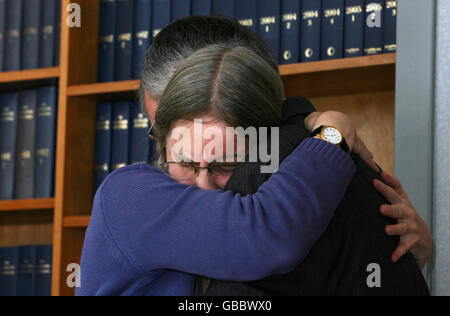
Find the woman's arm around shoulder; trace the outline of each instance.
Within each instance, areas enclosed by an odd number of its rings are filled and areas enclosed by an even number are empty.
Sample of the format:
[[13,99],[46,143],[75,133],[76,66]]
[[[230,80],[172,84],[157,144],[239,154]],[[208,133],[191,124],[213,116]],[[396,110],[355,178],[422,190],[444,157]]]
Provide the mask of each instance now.
[[101,209],[105,223],[108,232],[121,253],[131,265],[143,272],[164,269],[168,269],[225,280],[244,281],[261,279],[270,275],[287,273],[296,267],[307,254],[326,228],[342,199],[355,171],[355,166],[350,157],[337,147],[318,139],[307,139],[281,164],[277,172],[253,195],[243,196],[221,191],[207,191],[177,183],[155,168],[143,165],[124,168],[108,177],[97,195]]

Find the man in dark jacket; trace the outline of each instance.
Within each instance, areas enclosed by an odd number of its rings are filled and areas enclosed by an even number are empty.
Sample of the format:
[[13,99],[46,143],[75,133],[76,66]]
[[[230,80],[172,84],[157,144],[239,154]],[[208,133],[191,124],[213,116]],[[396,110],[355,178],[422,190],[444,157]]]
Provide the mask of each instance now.
[[[379,207],[388,202],[374,189],[373,182],[379,176],[357,156],[353,156],[357,166],[357,171],[339,208],[327,229],[306,258],[294,271],[286,275],[274,276],[261,281],[245,283],[225,282],[198,278],[196,294],[209,296],[272,295],[296,295],[300,296],[335,295],[401,295],[422,296],[429,295],[428,288],[420,270],[411,254],[406,254],[396,263],[392,263],[390,255],[398,245],[399,238],[386,236],[383,228],[396,222],[381,215],[378,211]],[[304,120],[314,109],[310,102],[303,98],[293,98],[285,101],[283,108],[283,124],[280,130],[280,159],[284,159],[305,138],[311,136],[309,131],[303,125]],[[260,163],[244,163],[236,170],[228,182],[226,189],[245,195],[253,193],[271,176],[260,172]]]
[[[252,49],[268,62],[273,68],[277,70],[277,63],[271,55],[269,49],[259,37],[233,20],[223,17],[190,17],[173,23],[158,34],[146,54],[141,79],[140,97],[143,108],[148,114],[149,118],[153,121],[159,99],[172,76],[177,66],[197,50],[209,45],[222,43],[230,45],[243,46]],[[377,208],[387,201],[376,195],[379,199],[372,205],[370,214],[375,222],[373,224],[368,218],[367,223],[372,224],[377,233],[389,240],[391,247],[386,247],[383,259],[389,260],[394,249],[394,257],[399,258],[407,251],[412,251],[416,260],[426,261],[431,249],[431,236],[426,225],[420,218],[406,197],[386,215],[392,217],[394,212],[403,209],[395,218],[402,222],[401,227],[397,225],[394,233],[403,236],[400,245],[403,250],[399,252],[399,238],[387,237],[385,233],[385,227],[375,223],[381,221],[385,224],[398,224],[393,220],[389,220],[380,215]],[[297,107],[284,106],[286,125],[281,130],[280,139],[292,139],[298,136],[297,140],[281,147],[282,152],[281,158],[286,157],[304,137],[311,136],[304,126],[304,118],[315,109],[306,99],[297,99]],[[260,175],[254,171],[259,170],[259,166],[250,164],[241,166],[231,179],[226,189],[244,193],[254,190],[267,179],[267,175]],[[260,294],[285,294],[278,289],[286,288],[286,283],[280,282],[281,286],[272,292],[272,287],[260,286],[272,280],[278,280],[278,276],[259,282],[239,285],[244,291],[263,289]],[[406,232],[400,230],[405,228],[406,222],[419,228]],[[413,237],[419,241],[414,243],[406,242],[404,236]],[[359,162],[361,169],[365,169],[368,174],[371,170]],[[361,213],[369,212],[369,208],[361,208]],[[297,289],[289,294],[299,294]],[[382,283],[385,278],[381,270]],[[200,282],[206,286],[209,282]],[[346,228],[338,227],[343,232]],[[362,243],[362,236],[357,236]],[[335,253],[342,253],[339,248]],[[359,263],[354,263],[360,270]],[[372,187],[371,192],[377,194]],[[324,268],[328,263],[324,260]],[[367,271],[367,263],[363,269]],[[384,261],[378,263],[381,267]],[[363,272],[366,277],[370,274]],[[292,100],[285,105],[292,104]],[[360,178],[356,177],[354,182]],[[336,256],[332,259],[338,260]]]

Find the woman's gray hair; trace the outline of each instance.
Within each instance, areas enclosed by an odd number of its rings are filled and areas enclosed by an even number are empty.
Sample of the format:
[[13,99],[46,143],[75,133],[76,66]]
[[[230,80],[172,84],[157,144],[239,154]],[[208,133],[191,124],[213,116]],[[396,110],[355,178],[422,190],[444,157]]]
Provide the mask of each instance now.
[[198,51],[184,61],[176,70],[163,93],[156,113],[155,132],[158,141],[159,155],[163,156],[167,138],[175,123],[181,120],[192,120],[205,115],[210,115],[224,122],[232,127],[272,127],[279,126],[282,115],[282,105],[284,98],[284,90],[280,76],[267,62],[250,49],[243,47],[234,47],[227,45],[211,45]]

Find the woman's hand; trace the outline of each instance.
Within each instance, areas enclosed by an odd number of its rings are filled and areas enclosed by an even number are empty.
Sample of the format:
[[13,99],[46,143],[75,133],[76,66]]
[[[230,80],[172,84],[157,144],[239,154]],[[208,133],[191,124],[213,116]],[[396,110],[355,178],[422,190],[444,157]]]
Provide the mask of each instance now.
[[343,135],[352,152],[356,154],[370,166],[375,172],[380,172],[380,169],[373,159],[373,156],[364,143],[357,134],[356,129],[351,120],[348,116],[340,112],[329,111],[327,112],[314,112],[305,119],[305,125],[309,131],[313,132],[316,129],[321,126],[332,126],[338,129]]
[[385,183],[378,180],[374,180],[374,187],[393,205],[382,205],[379,210],[383,215],[397,220],[399,224],[386,226],[386,233],[391,236],[400,236],[400,243],[392,255],[392,261],[395,263],[405,254],[410,251],[422,271],[432,251],[432,236],[426,224],[418,214],[411,203],[408,196],[405,192],[399,180],[385,172],[381,172],[381,177]]

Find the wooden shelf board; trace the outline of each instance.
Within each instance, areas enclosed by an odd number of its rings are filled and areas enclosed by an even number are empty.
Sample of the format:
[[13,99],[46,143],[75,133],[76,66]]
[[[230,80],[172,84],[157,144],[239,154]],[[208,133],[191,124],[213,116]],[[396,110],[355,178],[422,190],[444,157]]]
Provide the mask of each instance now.
[[67,228],[84,228],[88,227],[91,217],[90,215],[87,215],[83,216],[74,216],[64,217],[63,224],[64,227]]
[[135,91],[139,90],[139,80],[131,80],[129,81],[112,82],[104,83],[98,83],[79,85],[69,86],[67,90],[67,96],[81,96],[94,95],[115,93]]
[[10,83],[23,82],[39,80],[45,79],[49,79],[58,78],[60,74],[60,67],[53,67],[51,68],[43,68],[39,69],[25,70],[5,72],[0,72],[0,83]]
[[[335,74],[352,72],[359,73],[362,71],[371,72],[370,68],[378,69],[379,68],[395,68],[396,58],[396,53],[382,54],[378,55],[339,59],[286,65],[280,65],[280,74],[282,78],[293,77],[299,77],[322,76],[322,73],[335,73]],[[103,83],[97,83],[69,86],[67,92],[67,96],[78,96],[101,95],[116,93],[133,92],[139,90],[139,80],[131,80],[129,81]],[[305,92],[305,97],[309,94]],[[344,80],[348,80],[347,76]],[[315,91],[312,95],[316,95]]]
[[16,200],[0,201],[0,212],[22,211],[43,210],[50,210],[54,208],[54,198],[49,198],[47,199],[36,199],[20,200]]
[[357,68],[378,67],[376,66],[393,65],[396,63],[396,53],[391,53],[389,54],[380,54],[378,55],[339,59],[302,63],[287,65],[280,65],[280,76],[286,76],[299,75],[303,74],[324,72],[346,70]]

